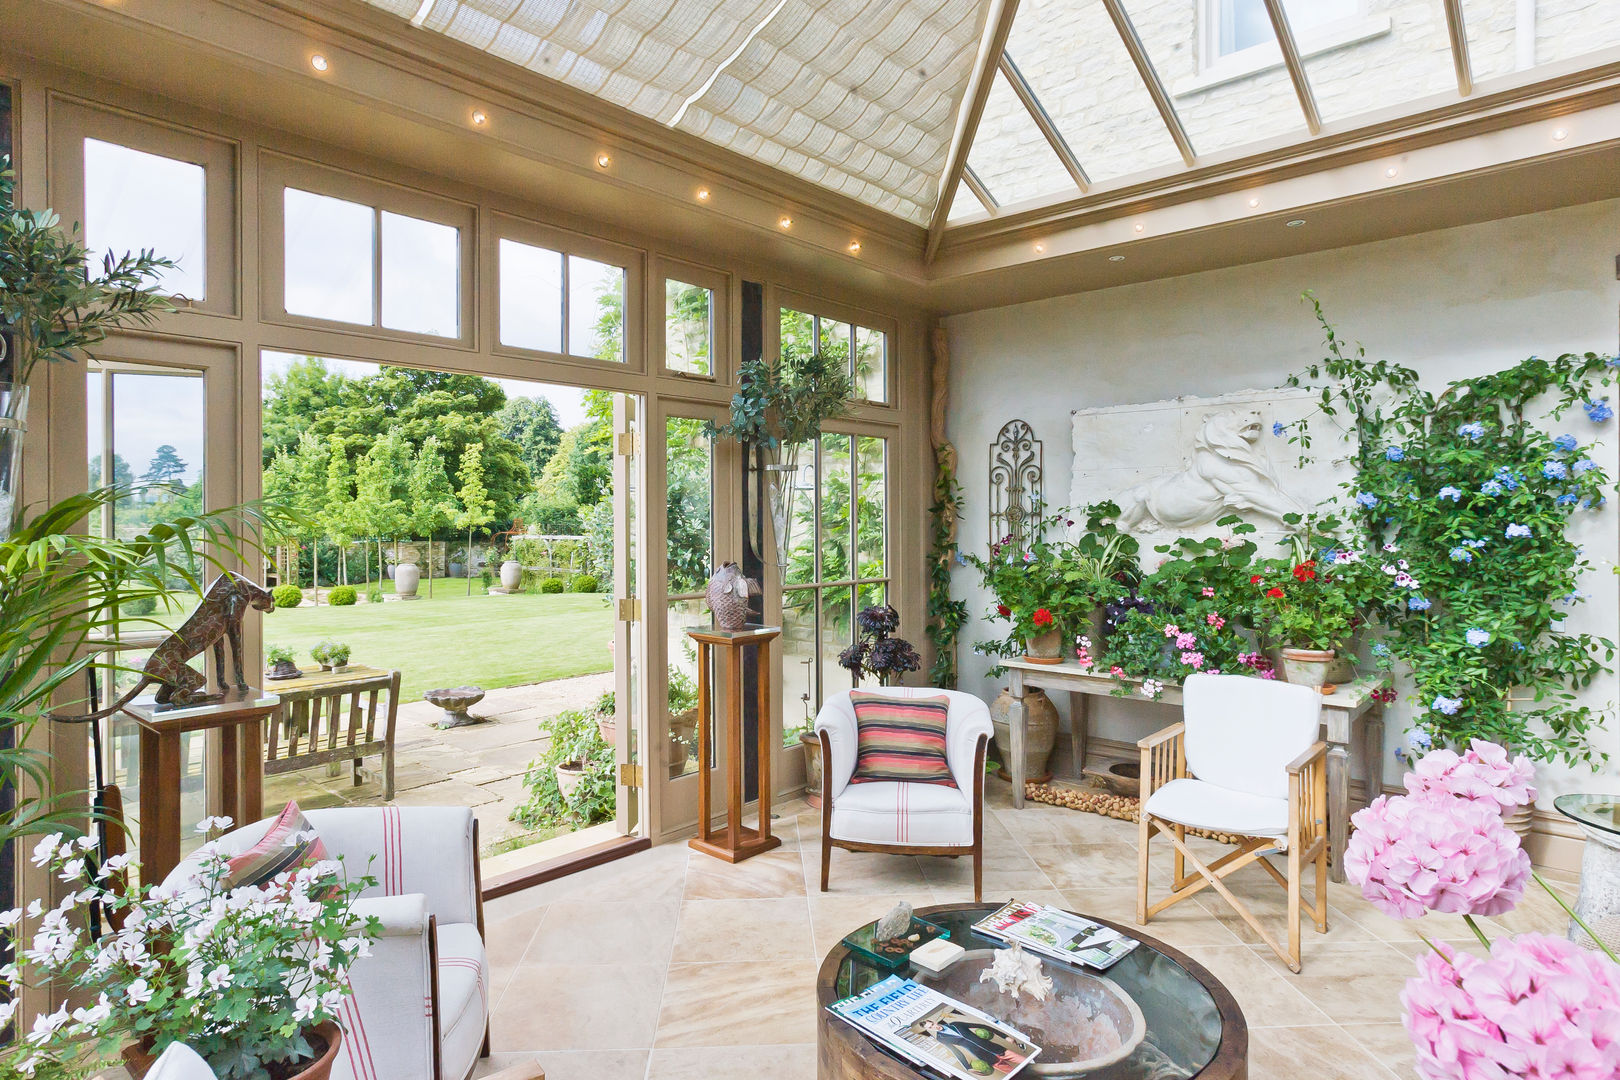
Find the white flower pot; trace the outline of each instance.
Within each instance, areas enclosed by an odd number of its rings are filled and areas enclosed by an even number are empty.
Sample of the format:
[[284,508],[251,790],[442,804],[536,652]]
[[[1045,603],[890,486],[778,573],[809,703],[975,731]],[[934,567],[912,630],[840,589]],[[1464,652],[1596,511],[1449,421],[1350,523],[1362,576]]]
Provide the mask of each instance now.
[[523,568],[521,563],[513,559],[509,559],[502,563],[500,570],[501,587],[510,592],[516,591],[521,585]]

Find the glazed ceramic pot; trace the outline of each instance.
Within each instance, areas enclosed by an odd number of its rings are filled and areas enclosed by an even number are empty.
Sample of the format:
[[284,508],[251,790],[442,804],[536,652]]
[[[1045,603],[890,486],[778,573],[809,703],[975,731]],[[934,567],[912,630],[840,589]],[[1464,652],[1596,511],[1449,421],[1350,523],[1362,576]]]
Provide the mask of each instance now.
[[[1028,782],[1043,783],[1052,778],[1048,766],[1058,731],[1058,712],[1049,697],[1039,688],[1026,689],[1024,703],[1027,713],[1025,725],[1025,777]],[[1011,737],[1008,716],[1013,700],[1009,689],[1003,688],[990,707],[997,757],[1003,764],[997,774],[1004,779],[1012,778],[1004,765],[1010,758]]]
[[1328,684],[1328,674],[1338,655],[1332,650],[1319,650],[1284,648],[1281,652],[1282,667],[1286,681],[1293,684],[1318,688]]
[[1053,664],[1061,663],[1063,656],[1063,634],[1060,629],[1055,628],[1031,637],[1025,641],[1025,659],[1036,663]]
[[585,770],[581,762],[576,761],[563,764],[559,764],[554,767],[556,781],[561,795],[566,801],[582,782],[585,776]]

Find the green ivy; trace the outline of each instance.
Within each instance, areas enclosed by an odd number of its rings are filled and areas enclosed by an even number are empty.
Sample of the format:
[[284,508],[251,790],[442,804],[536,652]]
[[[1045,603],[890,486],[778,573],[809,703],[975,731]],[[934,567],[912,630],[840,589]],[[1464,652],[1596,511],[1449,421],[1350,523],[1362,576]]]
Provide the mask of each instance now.
[[965,503],[954,469],[947,463],[941,461],[937,468],[933,501],[930,507],[931,539],[929,558],[929,589],[927,605],[927,634],[934,647],[934,659],[929,671],[929,686],[950,689],[956,688],[958,680],[956,645],[961,629],[969,618],[967,602],[951,598],[951,565],[955,552],[950,521],[960,521]]

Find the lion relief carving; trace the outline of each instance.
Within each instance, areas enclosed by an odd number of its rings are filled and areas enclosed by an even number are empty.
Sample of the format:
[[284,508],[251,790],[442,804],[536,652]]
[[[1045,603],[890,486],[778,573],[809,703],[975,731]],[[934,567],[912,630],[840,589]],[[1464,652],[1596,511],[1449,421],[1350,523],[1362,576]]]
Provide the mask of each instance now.
[[1190,462],[1182,470],[1139,482],[1121,493],[1116,500],[1121,509],[1119,524],[1124,529],[1150,532],[1162,529],[1181,530],[1212,523],[1228,512],[1260,514],[1282,522],[1286,514],[1306,512],[1306,508],[1282,490],[1278,477],[1257,446],[1263,430],[1262,416],[1255,410],[1228,410],[1209,413],[1204,419],[1194,439]]

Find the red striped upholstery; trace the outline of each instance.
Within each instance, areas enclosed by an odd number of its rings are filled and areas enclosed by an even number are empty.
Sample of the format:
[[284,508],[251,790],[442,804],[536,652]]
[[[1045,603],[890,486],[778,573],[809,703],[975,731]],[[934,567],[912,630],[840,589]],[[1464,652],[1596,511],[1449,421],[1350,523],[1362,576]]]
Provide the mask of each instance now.
[[921,783],[957,786],[950,769],[946,751],[946,730],[949,702],[944,696],[903,698],[853,691],[850,696],[858,726],[858,758],[850,783],[884,782]]

